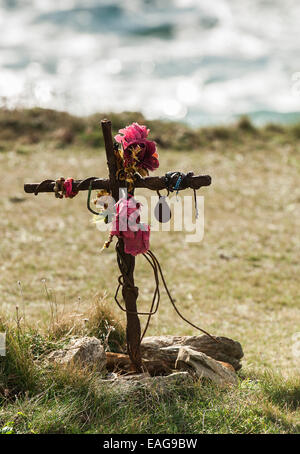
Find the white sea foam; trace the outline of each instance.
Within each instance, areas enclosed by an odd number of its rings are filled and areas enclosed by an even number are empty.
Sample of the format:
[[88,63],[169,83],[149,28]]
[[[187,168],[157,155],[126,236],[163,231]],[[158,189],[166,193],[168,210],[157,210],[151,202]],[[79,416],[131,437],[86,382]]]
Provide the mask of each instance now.
[[292,75],[300,71],[300,58],[298,53],[300,4],[297,0],[216,0],[209,2],[202,0],[143,0],[117,1],[85,0],[84,4],[78,0],[53,1],[49,0],[1,0],[0,5],[1,54],[0,67],[0,103],[11,107],[19,105],[57,108],[81,115],[108,111],[139,110],[149,117],[182,119],[194,124],[229,121],[237,114],[260,111],[283,112],[300,111],[300,97],[295,95],[292,85]]

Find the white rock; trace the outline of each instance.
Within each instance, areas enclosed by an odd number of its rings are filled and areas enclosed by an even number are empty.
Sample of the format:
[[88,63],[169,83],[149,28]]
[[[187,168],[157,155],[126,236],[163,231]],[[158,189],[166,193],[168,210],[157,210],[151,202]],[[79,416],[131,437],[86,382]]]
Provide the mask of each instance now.
[[201,352],[196,351],[188,347],[181,347],[179,351],[175,366],[177,370],[178,369],[191,370],[200,378],[205,378],[209,379],[214,382],[223,387],[227,385],[236,385],[238,381],[237,377],[234,371],[229,368],[225,367],[219,362],[212,358]]
[[48,355],[48,360],[60,364],[71,364],[75,363],[80,364],[84,366],[90,366],[94,367],[99,371],[103,370],[106,366],[106,358],[105,351],[99,339],[95,337],[85,337],[71,340],[69,344],[65,347],[63,349],[52,352]]
[[196,351],[202,352],[218,361],[226,362],[232,365],[235,370],[239,370],[241,367],[240,361],[243,356],[243,351],[240,343],[228,338],[219,336],[214,339],[206,335],[194,336],[172,336],[155,336],[145,337],[141,344],[141,349],[142,357],[151,360],[156,360],[163,361],[172,369],[175,367],[175,363],[180,347],[188,347]]

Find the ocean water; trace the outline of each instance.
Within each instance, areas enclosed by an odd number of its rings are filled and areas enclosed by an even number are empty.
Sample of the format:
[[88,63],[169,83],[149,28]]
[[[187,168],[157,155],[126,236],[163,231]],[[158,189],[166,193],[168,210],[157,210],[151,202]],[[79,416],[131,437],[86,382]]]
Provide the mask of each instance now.
[[293,121],[300,118],[300,55],[299,51],[300,25],[300,0],[80,0],[0,0],[0,104],[8,107],[23,106],[39,106],[65,110],[78,115],[87,115],[91,113],[128,110],[141,111],[149,118],[165,118],[185,121],[193,125],[228,123],[241,114],[249,114],[256,123]]

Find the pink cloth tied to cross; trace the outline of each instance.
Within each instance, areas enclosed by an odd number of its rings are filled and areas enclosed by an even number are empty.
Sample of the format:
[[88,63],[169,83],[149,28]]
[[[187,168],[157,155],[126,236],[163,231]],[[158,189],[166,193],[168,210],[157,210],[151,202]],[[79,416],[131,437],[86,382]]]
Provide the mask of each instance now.
[[67,178],[64,183],[65,197],[67,198],[71,198],[75,197],[78,193],[78,191],[73,191],[73,179],[71,178]]
[[131,195],[129,198],[122,198],[115,204],[116,214],[114,220],[113,219],[111,234],[123,238],[124,244],[124,249],[125,253],[135,256],[141,253],[147,252],[149,248],[150,226],[140,222],[140,216],[141,204],[136,201]]

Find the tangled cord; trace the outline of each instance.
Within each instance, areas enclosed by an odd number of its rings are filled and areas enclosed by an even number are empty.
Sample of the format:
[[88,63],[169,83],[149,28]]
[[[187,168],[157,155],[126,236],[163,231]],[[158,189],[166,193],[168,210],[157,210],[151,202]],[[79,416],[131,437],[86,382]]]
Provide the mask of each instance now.
[[[166,186],[167,192],[168,190],[167,197],[169,194],[169,192],[176,192],[176,196],[179,191],[186,189],[189,187],[188,179],[194,176],[194,172],[191,171],[186,174],[182,172],[177,172],[179,171],[174,172],[170,171],[165,174],[164,181]],[[193,189],[194,196],[195,216],[197,220],[199,216],[196,189]],[[146,188],[152,190],[154,189],[152,185],[147,183],[144,178],[143,183]],[[134,177],[136,181],[140,181],[143,179],[139,173],[135,173]],[[157,190],[158,197],[161,197],[159,190]]]
[[188,187],[187,180],[187,178],[191,177],[195,174],[191,171],[186,174],[182,172],[178,172],[178,171],[174,172],[170,171],[165,174],[165,181],[166,187],[170,192],[174,192],[178,193],[178,191],[185,189]]
[[[171,192],[176,192],[176,196],[177,195],[179,191],[187,188],[188,186],[187,182],[187,178],[192,177],[195,173],[191,171],[186,174],[182,172],[167,172],[165,175],[165,180],[166,188]],[[194,203],[195,207],[196,219],[198,219],[199,215],[197,201],[196,189],[193,189],[194,195]]]
[[[141,336],[140,343],[145,335],[149,325],[152,316],[157,313],[159,307],[160,301],[159,276],[157,267],[155,263],[152,259],[147,256],[148,253],[143,255],[151,266],[153,270],[155,281],[155,288],[149,312],[141,312],[137,311],[135,312],[127,311],[127,309],[122,307],[118,299],[119,289],[124,286],[125,279],[127,286],[132,287],[136,289],[133,285],[131,280],[127,278],[127,275],[121,274],[118,279],[118,286],[115,293],[115,300],[119,308],[123,311],[129,314],[140,315],[144,315],[148,316],[144,330]],[[121,255],[118,251],[118,248],[116,248],[118,253],[117,257],[119,265],[124,266],[124,262],[122,260]]]
[[125,307],[124,309],[118,300],[118,296],[120,288],[126,285],[137,290],[128,276],[128,271],[127,266],[123,259],[121,252],[120,254],[118,243],[116,247],[118,264],[122,272],[118,279],[118,286],[115,295],[115,301],[121,310],[130,314],[141,315],[146,315],[148,316],[145,327],[140,339],[140,344],[144,337],[149,326],[151,318],[158,310],[160,301],[159,277],[160,275],[165,290],[174,309],[180,318],[191,326],[205,334],[216,342],[220,342],[218,340],[206,331],[191,322],[181,314],[176,305],[174,300],[171,295],[166,282],[159,262],[153,252],[149,250],[145,253],[143,255],[151,266],[153,270],[155,281],[155,288],[149,312],[139,312],[137,311],[133,312],[127,311]]

